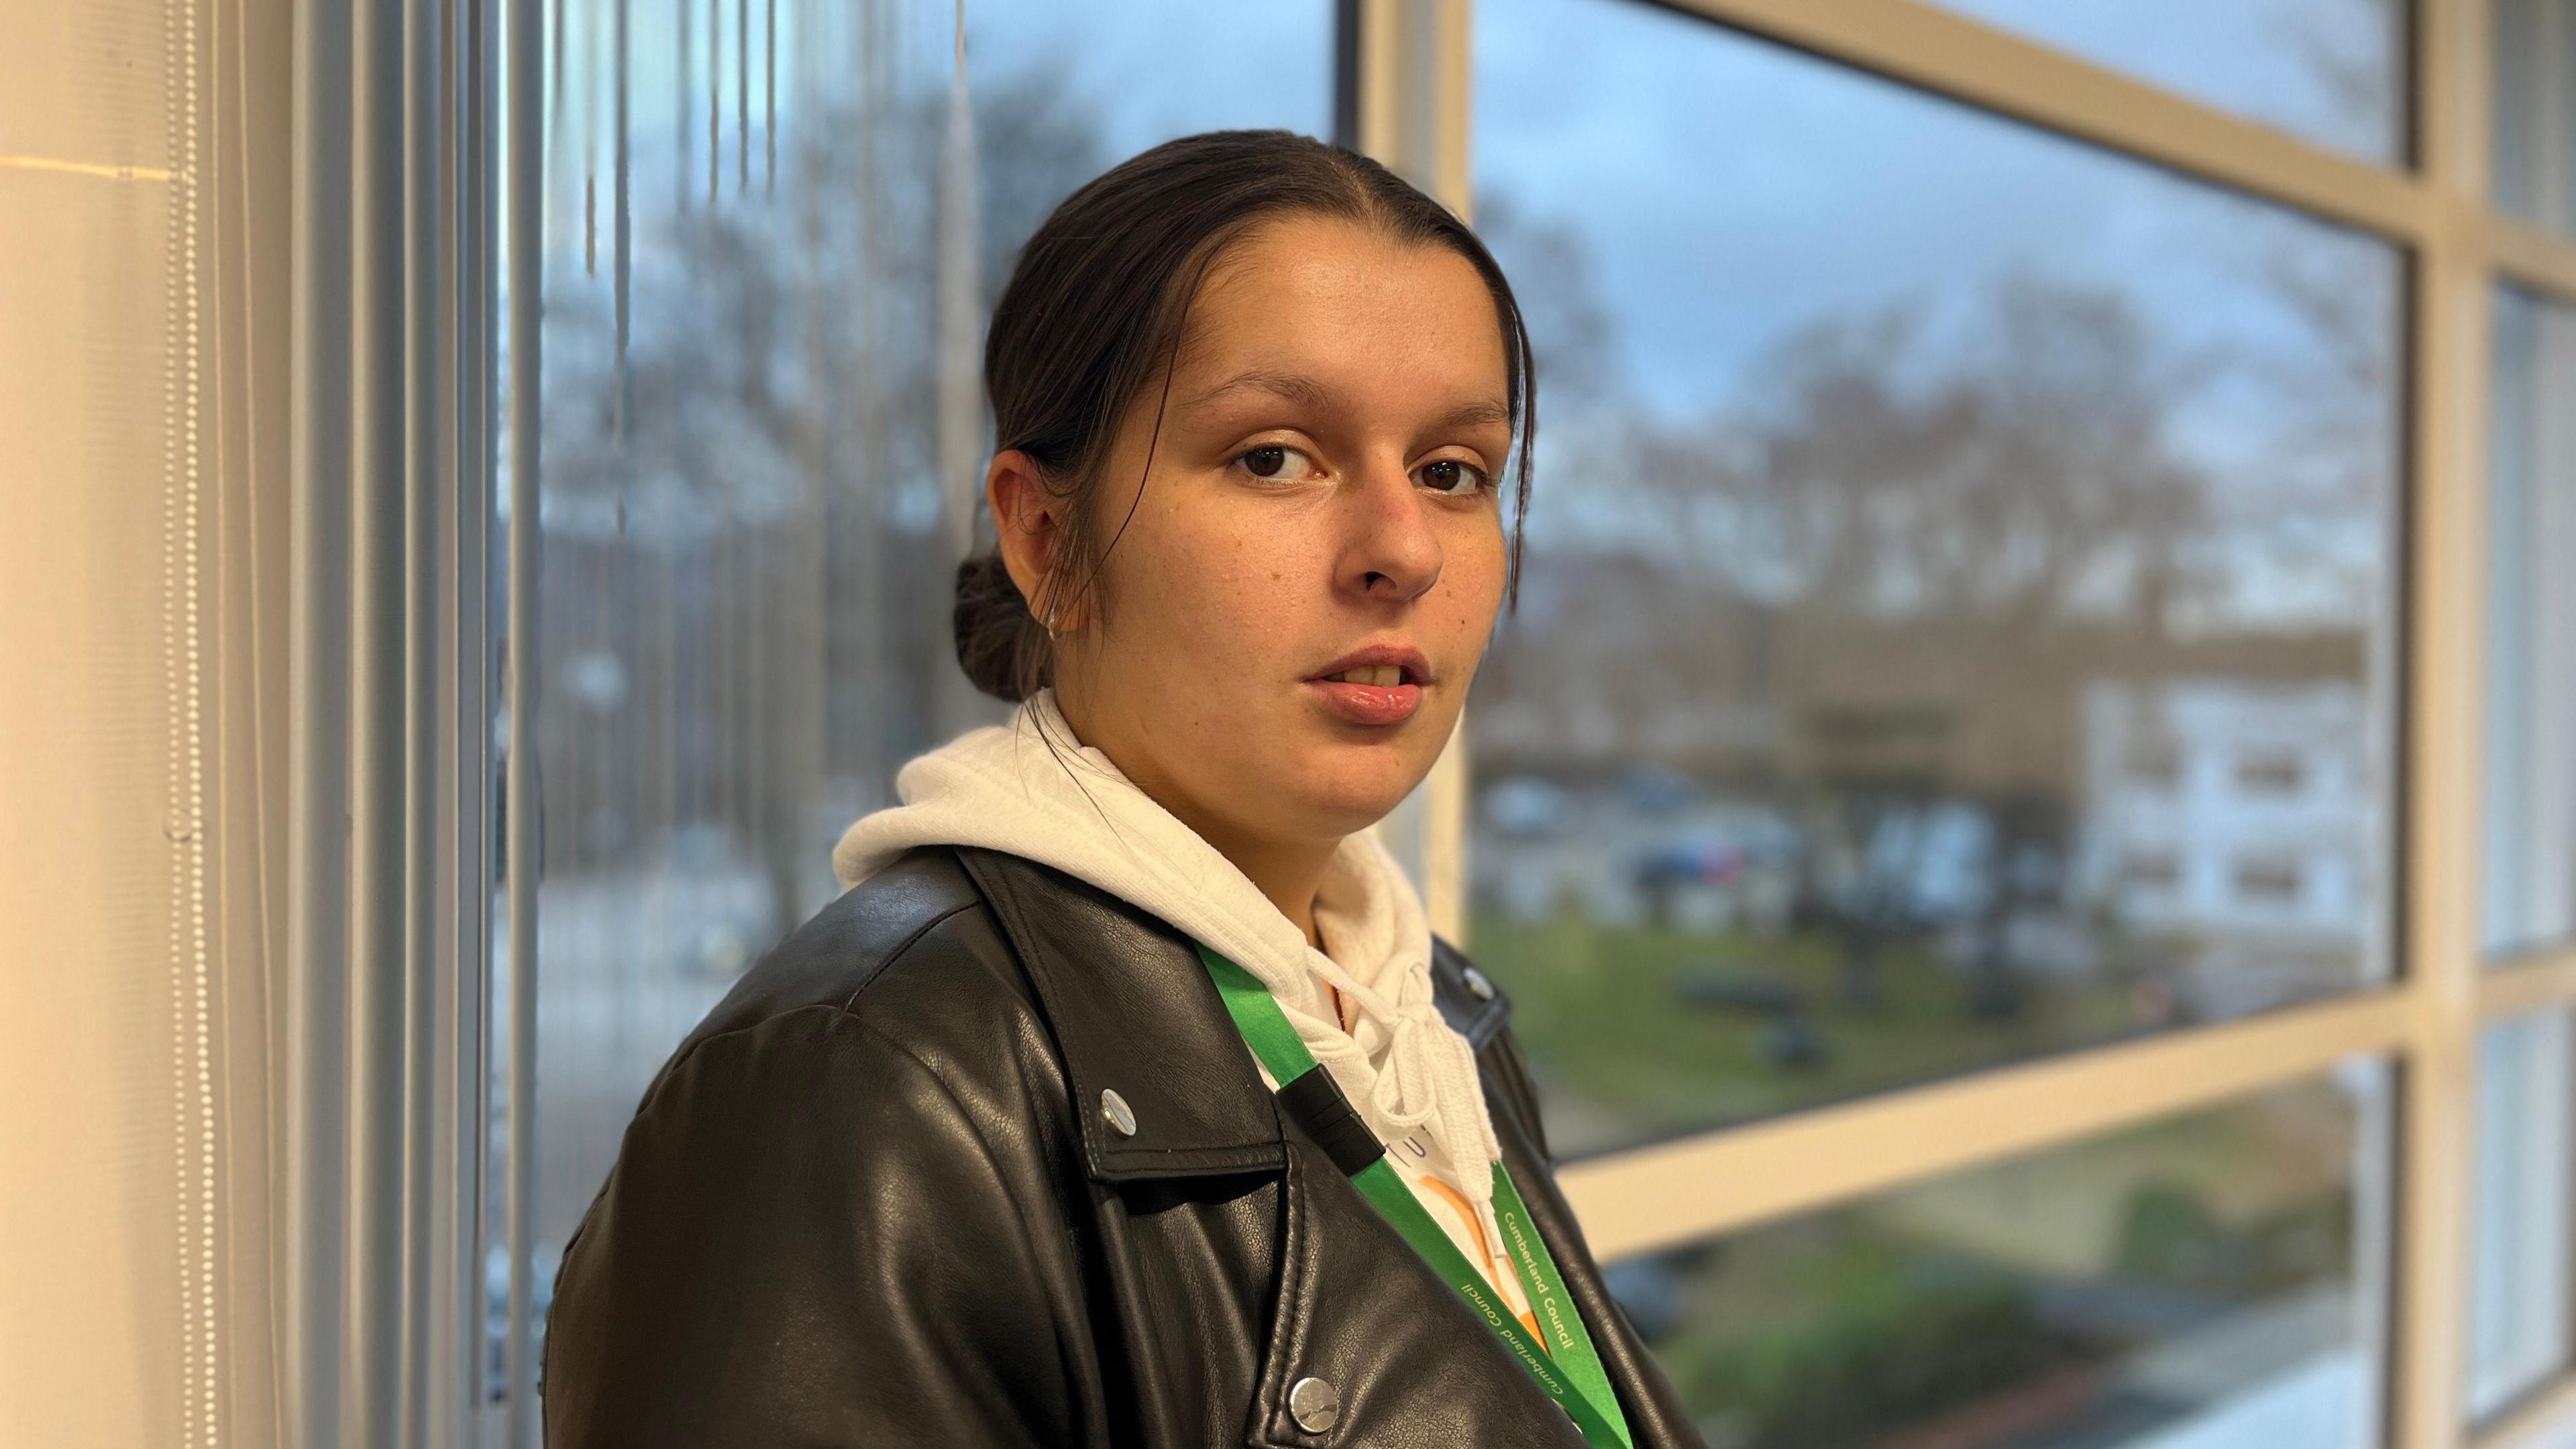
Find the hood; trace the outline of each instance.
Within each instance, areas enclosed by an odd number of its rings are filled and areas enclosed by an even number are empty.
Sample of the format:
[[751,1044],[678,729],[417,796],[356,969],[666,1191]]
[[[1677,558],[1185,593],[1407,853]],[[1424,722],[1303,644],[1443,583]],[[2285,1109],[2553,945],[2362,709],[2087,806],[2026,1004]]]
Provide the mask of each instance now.
[[[1078,741],[1049,690],[1039,690],[1003,724],[977,729],[907,763],[896,777],[901,804],[871,813],[848,826],[832,853],[836,875],[847,888],[918,845],[968,845],[1010,853],[1053,867],[1146,910],[1262,980],[1309,1049],[1383,1141],[1420,1128],[1457,1170],[1455,1183],[1482,1207],[1492,1188],[1486,1164],[1500,1158],[1469,1044],[1441,1018],[1434,1000],[1427,919],[1414,884],[1371,832],[1345,836],[1329,863],[1314,908],[1322,952],[1226,857],[1130,781],[1105,753]],[[1357,1004],[1360,1021],[1347,1033],[1332,1012],[1324,981]]]

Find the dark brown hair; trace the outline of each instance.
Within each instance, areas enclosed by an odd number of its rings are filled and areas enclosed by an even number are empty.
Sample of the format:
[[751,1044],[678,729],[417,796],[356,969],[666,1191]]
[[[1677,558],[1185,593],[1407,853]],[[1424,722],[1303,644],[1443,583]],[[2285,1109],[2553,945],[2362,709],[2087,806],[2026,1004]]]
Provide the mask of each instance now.
[[[1521,312],[1499,265],[1463,220],[1371,158],[1308,137],[1276,129],[1212,131],[1165,142],[1107,171],[1064,199],[1025,244],[993,312],[983,363],[997,451],[1021,449],[1038,462],[1047,489],[1072,501],[1038,605],[1056,615],[1094,589],[1110,544],[1098,541],[1097,477],[1121,418],[1159,373],[1155,439],[1189,305],[1210,262],[1260,221],[1300,214],[1350,220],[1405,244],[1447,248],[1473,264],[1491,291],[1504,331],[1507,400],[1520,444],[1505,594],[1516,599],[1520,552],[1519,517],[1527,511],[1533,430],[1534,365]],[[959,664],[980,691],[1018,702],[1053,681],[1053,643],[994,551],[968,559],[959,567],[953,620]]]

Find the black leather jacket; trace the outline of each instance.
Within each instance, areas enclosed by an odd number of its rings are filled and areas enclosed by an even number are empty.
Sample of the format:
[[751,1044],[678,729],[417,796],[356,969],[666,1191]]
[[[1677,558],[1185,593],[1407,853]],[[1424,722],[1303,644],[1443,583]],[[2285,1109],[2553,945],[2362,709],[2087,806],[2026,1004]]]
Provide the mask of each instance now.
[[[1274,1103],[1188,940],[1162,921],[1058,872],[1009,854],[926,846],[851,889],[772,949],[678,1049],[647,1091],[611,1174],[564,1253],[542,1363],[548,1446],[1479,1446],[1582,1446],[1575,1429],[1489,1330]],[[1591,1332],[1639,1448],[1700,1443],[1668,1382],[1611,1299],[1552,1179],[1533,1092],[1498,995],[1471,990],[1463,958],[1439,942],[1434,963],[1441,1010],[1474,1043],[1504,1156]],[[1104,1089],[1131,1105],[1132,1136],[1105,1120]]]

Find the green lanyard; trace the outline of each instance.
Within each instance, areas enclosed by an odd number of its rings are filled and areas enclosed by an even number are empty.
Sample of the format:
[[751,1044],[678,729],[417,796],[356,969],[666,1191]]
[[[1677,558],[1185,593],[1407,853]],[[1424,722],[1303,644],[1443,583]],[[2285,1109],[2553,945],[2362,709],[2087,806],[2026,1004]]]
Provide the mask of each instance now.
[[1242,968],[1201,944],[1198,950],[1242,1036],[1279,1084],[1280,1104],[1443,1278],[1464,1297],[1596,1449],[1629,1449],[1630,1435],[1596,1350],[1510,1177],[1499,1161],[1493,1165],[1493,1203],[1504,1240],[1554,1352],[1534,1340],[1483,1276],[1428,1213],[1385,1156],[1384,1147],[1319,1066],[1263,983]]

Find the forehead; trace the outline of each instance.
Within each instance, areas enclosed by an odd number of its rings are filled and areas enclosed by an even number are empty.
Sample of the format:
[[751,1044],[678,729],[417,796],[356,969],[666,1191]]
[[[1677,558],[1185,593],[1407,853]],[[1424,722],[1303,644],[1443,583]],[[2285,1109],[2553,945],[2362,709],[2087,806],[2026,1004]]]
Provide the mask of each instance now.
[[1301,215],[1264,222],[1237,239],[1211,263],[1190,308],[1175,382],[1204,384],[1246,370],[1292,371],[1383,396],[1388,390],[1450,402],[1467,393],[1502,398],[1506,386],[1505,349],[1499,309],[1481,274],[1467,258],[1444,246],[1403,242],[1352,221]]

